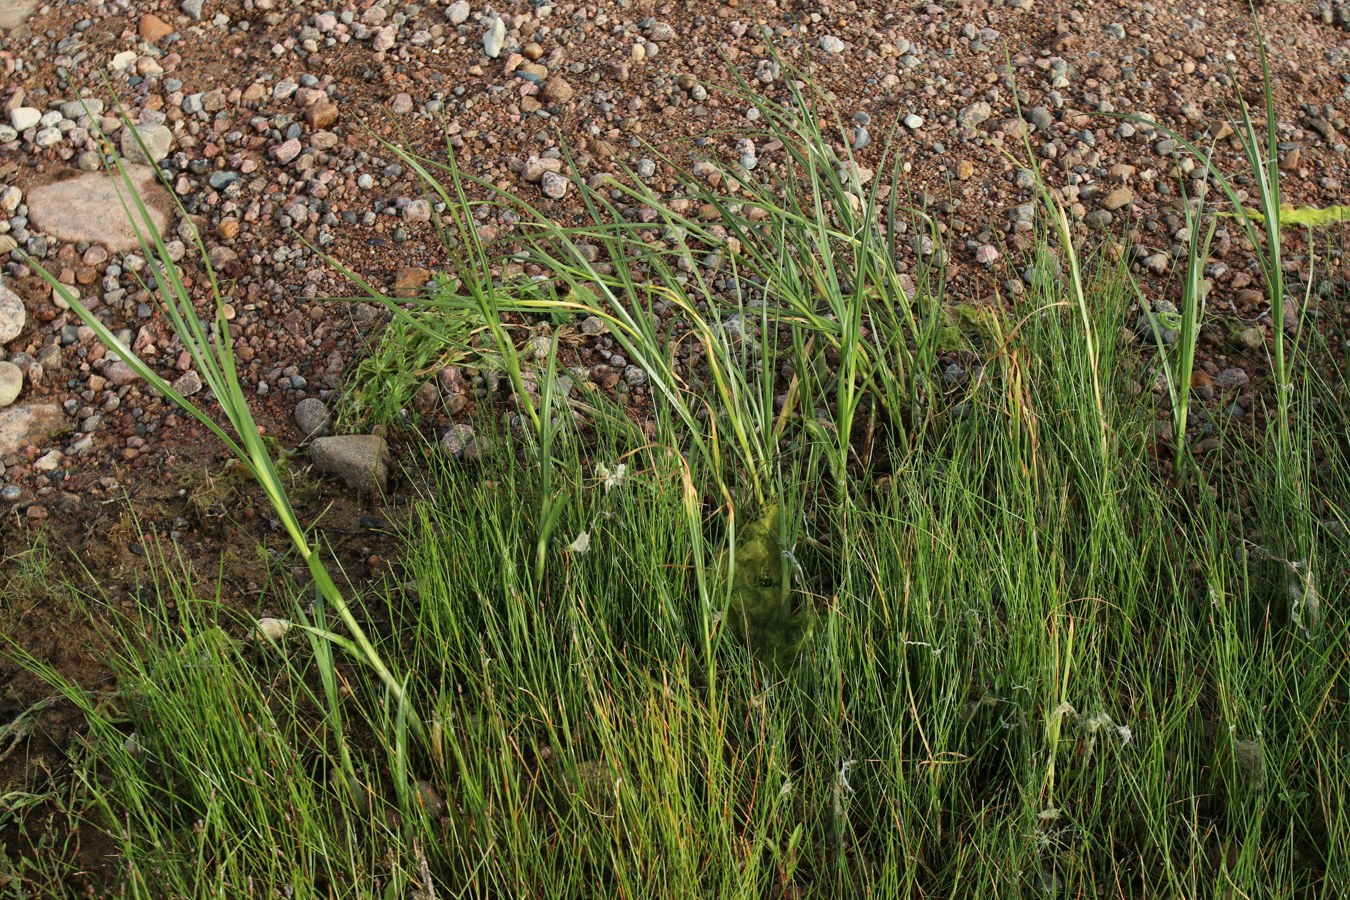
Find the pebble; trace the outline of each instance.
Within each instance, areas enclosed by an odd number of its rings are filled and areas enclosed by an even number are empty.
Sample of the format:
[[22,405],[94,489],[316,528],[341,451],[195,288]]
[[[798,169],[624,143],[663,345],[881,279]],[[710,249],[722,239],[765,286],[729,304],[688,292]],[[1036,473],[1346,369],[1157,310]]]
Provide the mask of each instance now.
[[384,438],[374,435],[342,435],[315,439],[310,445],[309,452],[315,467],[321,473],[336,477],[358,492],[371,494],[384,492],[387,488],[390,454]]
[[173,147],[173,133],[169,128],[161,124],[141,124],[132,129],[124,129],[121,137],[120,148],[123,156],[131,165],[143,165],[156,164],[165,159]]
[[491,59],[496,59],[500,56],[506,40],[506,29],[504,21],[499,17],[495,17],[483,37],[482,41],[485,54]]
[[845,43],[838,37],[831,35],[826,35],[820,38],[819,45],[821,49],[828,53],[835,54],[843,52],[845,48]]
[[431,221],[432,211],[430,203],[425,198],[418,198],[410,202],[403,210],[403,218],[407,221],[413,223],[423,223]]
[[554,76],[545,83],[542,94],[549,103],[566,103],[572,99],[575,94],[575,90],[566,80],[559,76]]
[[0,283],[0,348],[17,338],[23,330],[26,319],[26,309],[21,299],[11,290]]
[[40,0],[5,0],[0,3],[0,30],[16,29],[26,21],[36,11]]
[[147,13],[141,16],[138,27],[138,32],[141,38],[151,43],[158,43],[164,38],[174,33],[176,29],[154,13]]
[[1043,106],[1038,106],[1028,109],[1025,118],[1027,122],[1033,126],[1039,131],[1048,131],[1053,125],[1053,117],[1049,110]]
[[1234,346],[1245,351],[1254,351],[1262,348],[1265,344],[1265,336],[1263,330],[1258,326],[1240,326],[1230,331],[1229,340]]
[[268,617],[261,617],[257,622],[253,633],[254,639],[260,642],[273,642],[280,641],[292,627],[292,623],[287,619]]
[[196,370],[190,370],[174,380],[171,386],[180,394],[186,397],[190,397],[200,392],[204,385],[201,377]]
[[924,125],[925,121],[923,117],[914,113],[910,113],[905,116],[903,121],[905,126],[911,130],[916,130],[920,128]]
[[559,200],[566,196],[569,185],[568,179],[557,173],[549,171],[543,174],[540,181],[541,192],[550,199]]
[[8,361],[0,361],[0,408],[6,408],[12,405],[18,398],[22,390],[24,377],[23,372],[19,367]]
[[470,4],[464,0],[457,0],[447,7],[445,14],[450,23],[457,26],[464,23],[469,17],[471,10]]
[[318,130],[328,129],[336,124],[340,116],[340,110],[338,104],[328,99],[320,99],[305,108],[304,118],[311,129]]
[[984,101],[978,101],[963,108],[958,115],[958,121],[961,126],[967,129],[974,129],[989,119],[993,113],[991,105]]
[[1122,208],[1130,204],[1134,201],[1134,193],[1129,187],[1121,187],[1112,191],[1103,199],[1101,204],[1102,208],[1108,211],[1113,212]]
[[10,121],[13,128],[20,133],[38,125],[42,117],[41,111],[35,108],[19,106],[10,111]]
[[298,157],[303,150],[303,146],[298,138],[292,138],[274,146],[271,150],[272,157],[283,165],[288,164]]
[[294,419],[301,436],[302,441],[328,436],[331,431],[331,418],[330,413],[325,403],[317,398],[310,397],[302,400],[298,403],[294,411]]
[[441,443],[443,448],[455,458],[467,462],[476,462],[484,455],[487,449],[486,444],[476,435],[472,426],[466,423],[455,423],[443,435]]
[[378,53],[383,53],[393,48],[396,42],[397,30],[395,26],[391,25],[379,30],[372,39],[371,46],[374,51]]

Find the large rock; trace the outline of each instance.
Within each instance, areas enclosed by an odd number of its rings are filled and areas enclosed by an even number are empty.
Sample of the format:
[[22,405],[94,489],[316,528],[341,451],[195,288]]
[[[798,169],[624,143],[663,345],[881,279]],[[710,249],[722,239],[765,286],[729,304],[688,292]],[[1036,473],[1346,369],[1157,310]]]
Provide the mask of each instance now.
[[69,430],[71,422],[57,404],[26,404],[0,410],[0,457],[16,454],[25,446],[38,443],[53,435]]
[[17,28],[33,15],[39,5],[39,0],[0,0],[0,30],[9,30]]
[[390,456],[386,442],[382,437],[371,435],[345,435],[315,439],[310,446],[311,458],[316,469],[322,473],[340,478],[350,487],[360,492],[371,493],[383,492],[387,487],[388,471]]
[[19,336],[24,326],[26,319],[26,313],[24,305],[21,299],[4,285],[0,284],[0,348]]
[[[139,248],[135,228],[123,207],[123,199],[138,227],[143,225],[133,202],[119,176],[100,173],[86,173],[30,189],[28,195],[29,217],[34,228],[60,241],[75,243],[102,243],[111,251],[127,251]],[[144,166],[128,166],[127,171],[131,182],[149,210],[152,223],[157,231],[164,233],[168,223],[169,197],[157,180],[154,169]]]

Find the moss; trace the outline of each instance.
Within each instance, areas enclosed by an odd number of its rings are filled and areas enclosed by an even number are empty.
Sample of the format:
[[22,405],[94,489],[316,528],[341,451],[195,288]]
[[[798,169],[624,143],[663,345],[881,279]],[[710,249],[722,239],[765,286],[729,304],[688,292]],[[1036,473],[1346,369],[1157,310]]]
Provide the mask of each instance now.
[[[811,634],[813,621],[810,609],[793,602],[801,597],[792,584],[795,567],[784,547],[781,532],[781,512],[777,503],[771,503],[766,512],[741,530],[738,539],[730,586],[729,623],[736,638],[764,663],[785,671],[791,666]],[[721,562],[721,571],[725,572],[729,562],[725,553]]]

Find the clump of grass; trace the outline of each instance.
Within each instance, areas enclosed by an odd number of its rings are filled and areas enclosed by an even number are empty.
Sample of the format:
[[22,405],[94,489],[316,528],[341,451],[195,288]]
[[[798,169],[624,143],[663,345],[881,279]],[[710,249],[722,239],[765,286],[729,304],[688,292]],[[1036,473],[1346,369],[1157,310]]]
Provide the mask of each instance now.
[[[581,193],[592,220],[569,230],[529,214],[522,258],[543,275],[532,291],[506,292],[491,276],[504,265],[477,242],[465,175],[404,155],[446,205],[462,289],[411,303],[416,315],[476,316],[516,395],[500,436],[513,446],[471,466],[433,456],[424,463],[431,479],[404,528],[398,570],[374,585],[388,637],[365,644],[331,634],[330,610],[363,636],[354,608],[328,600],[295,610],[310,640],[241,647],[251,628],[180,592],[181,625],[149,618],[124,645],[120,706],[103,705],[49,673],[90,720],[85,803],[116,844],[128,893],[340,893],[358,896],[896,896],[1039,893],[1198,896],[1279,886],[1292,895],[1334,892],[1350,872],[1350,827],[1336,812],[1349,795],[1345,578],[1319,581],[1323,626],[1306,632],[1281,617],[1284,585],[1259,576],[1237,520],[1251,499],[1237,479],[1191,495],[1145,468],[1156,411],[1122,383],[1135,349],[1119,337],[1134,294],[1118,270],[1083,250],[1048,188],[1030,286],[982,350],[980,377],[942,393],[936,365],[947,321],[937,280],[902,289],[895,254],[902,209],[856,176],[801,94],[791,106],[758,101],[799,178],[734,177],[735,189],[686,181],[704,215],[622,183]],[[521,333],[594,314],[648,379],[653,410],[643,423],[595,391],[562,395],[556,334],[541,375],[528,369]],[[1350,406],[1327,389],[1288,437],[1305,459],[1346,429]],[[1350,475],[1334,456],[1318,472],[1317,495],[1333,524],[1350,506]],[[1319,571],[1345,572],[1350,548],[1322,523]],[[630,224],[620,202],[654,209],[654,223]],[[1263,526],[1300,502],[1274,493]],[[308,537],[295,552],[321,567]],[[777,630],[787,609],[806,627]]]
[[[1186,210],[1188,253],[1185,265],[1179,313],[1170,315],[1153,311],[1136,284],[1136,290],[1158,350],[1158,355],[1169,399],[1173,439],[1173,472],[1180,478],[1183,474],[1183,465],[1188,458],[1186,436],[1189,425],[1192,380],[1209,287],[1204,274],[1217,225],[1217,219],[1211,219],[1208,228],[1204,230],[1202,220],[1188,204]],[[1173,332],[1175,347],[1170,346],[1164,332]]]
[[[374,339],[368,353],[357,363],[339,404],[337,419],[339,427],[349,429],[398,426],[414,423],[413,401],[418,388],[445,367],[476,357],[471,344],[478,329],[469,317],[450,318],[413,313],[393,318]],[[436,277],[437,291],[446,290],[448,279],[444,275]]]

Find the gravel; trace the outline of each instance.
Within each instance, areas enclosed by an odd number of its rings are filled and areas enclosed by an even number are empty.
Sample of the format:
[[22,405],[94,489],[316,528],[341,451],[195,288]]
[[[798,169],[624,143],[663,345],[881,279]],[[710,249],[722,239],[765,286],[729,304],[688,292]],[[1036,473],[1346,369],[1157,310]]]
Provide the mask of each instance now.
[[[785,91],[779,59],[811,71],[840,114],[823,125],[871,184],[892,190],[885,137],[896,134],[903,190],[948,229],[943,257],[953,298],[986,293],[989,283],[1021,285],[1017,271],[1036,234],[1035,181],[1021,156],[1024,137],[1048,185],[1060,193],[1074,227],[1117,243],[1147,291],[1173,281],[1181,249],[1180,187],[1196,198],[1208,185],[1161,129],[1096,113],[1146,113],[1189,137],[1228,135],[1229,65],[1249,83],[1251,27],[1246,4],[1071,5],[1065,0],[889,6],[866,1],[841,9],[730,6],[702,1],[675,7],[364,3],[274,0],[249,4],[166,0],[137,4],[92,0],[77,4],[22,4],[32,21],[0,36],[5,65],[0,116],[0,279],[21,301],[9,337],[0,301],[0,358],[37,361],[51,347],[65,362],[25,369],[24,398],[93,422],[80,455],[64,451],[60,485],[25,459],[9,461],[5,479],[33,477],[32,491],[96,490],[99,477],[156,471],[150,461],[183,445],[164,403],[116,364],[13,250],[45,262],[169,380],[193,380],[143,280],[153,274],[126,222],[114,184],[102,174],[101,127],[121,150],[130,138],[107,102],[116,92],[190,219],[182,222],[150,165],[133,170],[156,223],[185,261],[199,310],[211,307],[193,249],[198,234],[223,286],[243,381],[268,432],[294,442],[309,433],[297,420],[301,403],[325,404],[384,319],[376,306],[315,302],[351,293],[351,284],[314,254],[317,247],[374,284],[390,288],[403,268],[450,269],[436,232],[436,215],[415,175],[379,139],[437,156],[449,139],[468,175],[514,191],[562,224],[578,225],[584,212],[573,184],[636,177],[665,201],[681,193],[672,171],[699,158],[707,185],[721,184],[727,173],[765,183],[784,174],[785,148],[759,136],[752,107],[704,87],[739,75],[775,98]],[[1344,30],[1310,6],[1266,4],[1262,27],[1280,62],[1282,185],[1290,202],[1322,206],[1343,201],[1347,177]],[[1215,244],[1212,307],[1217,315],[1254,323],[1266,312],[1237,229],[1221,221]],[[616,348],[600,323],[582,322],[574,367],[639,403],[648,389],[640,375],[612,362]],[[516,213],[504,207],[479,210],[479,234],[509,242],[518,228]],[[897,258],[898,273],[911,280],[935,255],[911,232]],[[1253,324],[1207,351],[1262,347],[1265,333]],[[472,407],[473,388],[462,384],[443,398],[451,416]],[[621,193],[610,196],[625,219],[640,223],[651,211]],[[1224,169],[1237,165],[1231,137],[1216,137]],[[719,256],[699,251],[694,265],[713,265]],[[644,147],[671,151],[670,165]]]

